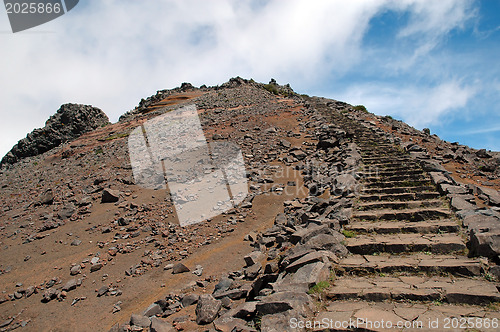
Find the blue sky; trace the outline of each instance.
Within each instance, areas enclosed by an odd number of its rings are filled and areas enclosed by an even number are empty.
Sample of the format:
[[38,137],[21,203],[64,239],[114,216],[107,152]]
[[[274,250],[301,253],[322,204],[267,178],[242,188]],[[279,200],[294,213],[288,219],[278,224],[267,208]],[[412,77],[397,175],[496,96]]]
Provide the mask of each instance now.
[[4,155],[15,143],[34,128],[38,127],[64,103],[71,102],[91,104],[102,109],[115,122],[120,115],[136,106],[141,98],[154,94],[157,90],[179,86],[183,82],[190,82],[196,86],[220,84],[237,75],[267,83],[271,77],[283,84],[288,83],[298,92],[328,97],[356,104],[363,104],[372,112],[400,119],[420,129],[427,127],[444,139],[458,142],[477,148],[500,150],[500,66],[497,59],[500,52],[500,1],[444,0],[374,0],[358,1],[252,0],[176,1],[84,0],[67,14],[44,25],[13,35],[4,9],[0,9],[0,71],[2,75],[0,81],[0,154]]

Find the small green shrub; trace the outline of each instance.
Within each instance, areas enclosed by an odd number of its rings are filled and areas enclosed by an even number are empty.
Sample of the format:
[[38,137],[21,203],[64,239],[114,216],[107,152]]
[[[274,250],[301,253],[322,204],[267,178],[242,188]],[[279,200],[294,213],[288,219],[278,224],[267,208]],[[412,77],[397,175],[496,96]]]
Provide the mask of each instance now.
[[321,281],[316,284],[309,289],[308,294],[315,294],[320,293],[330,286],[330,282],[328,281]]
[[270,92],[276,95],[280,94],[279,93],[279,92],[276,85],[272,84],[266,84],[265,86],[264,84],[264,89],[265,89]]
[[119,138],[128,137],[129,135],[129,133],[119,133],[121,134],[117,134],[109,136],[105,138],[106,141],[113,140]]
[[342,230],[342,234],[347,238],[352,238],[356,237],[356,232],[349,230]]
[[366,113],[368,113],[368,112],[365,106],[363,105],[357,105],[352,108],[359,111],[362,111]]

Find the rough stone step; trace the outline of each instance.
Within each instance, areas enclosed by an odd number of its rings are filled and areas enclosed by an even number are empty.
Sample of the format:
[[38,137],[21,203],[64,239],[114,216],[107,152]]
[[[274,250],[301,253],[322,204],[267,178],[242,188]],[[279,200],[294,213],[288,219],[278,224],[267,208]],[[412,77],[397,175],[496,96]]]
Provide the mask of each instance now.
[[377,168],[383,170],[387,169],[391,169],[398,168],[396,169],[414,168],[418,166],[413,160],[399,161],[388,160],[388,161],[383,162],[379,162],[367,163],[363,166],[366,168],[366,167]]
[[428,252],[436,254],[441,254],[456,253],[465,251],[466,247],[461,237],[455,234],[404,234],[384,235],[376,234],[374,235],[359,235],[353,238],[347,238],[345,241],[347,249],[352,253],[365,255],[383,252],[392,253],[424,252]]
[[410,182],[412,183],[416,181],[430,181],[431,179],[427,174],[423,174],[419,175],[409,174],[411,175],[395,175],[391,176],[369,177],[363,177],[362,181],[365,183],[376,183],[397,182]]
[[360,172],[357,174],[365,178],[378,177],[402,176],[404,176],[419,175],[424,174],[424,170],[416,168],[414,169],[400,168],[402,169],[394,170],[373,170],[373,169]]
[[363,159],[364,158],[380,158],[381,155],[385,156],[390,155],[397,155],[401,156],[401,154],[396,150],[392,147],[382,147],[371,149],[371,151],[367,151],[362,147],[361,146],[361,151],[360,153]]
[[458,303],[479,305],[483,305],[495,302],[500,301],[500,294],[495,283],[489,282],[480,278],[475,279],[471,278],[441,277],[436,276],[430,277],[405,276],[397,277],[350,277],[347,276],[336,279],[335,284],[326,293],[327,298],[336,300],[359,299],[370,301],[379,302],[389,300],[399,301],[403,300],[420,301],[440,301],[450,303]]
[[389,164],[402,163],[407,162],[414,163],[414,161],[408,156],[385,156],[383,157],[380,156],[376,157],[370,157],[362,158],[363,163],[372,165],[375,164]]
[[344,226],[344,229],[352,231],[362,234],[367,233],[387,234],[406,233],[419,233],[423,234],[436,233],[455,233],[459,232],[460,228],[456,221],[444,219],[444,220],[429,220],[417,222],[394,221],[392,222],[354,222]]
[[365,211],[379,209],[411,209],[427,207],[440,207],[447,208],[446,202],[440,199],[428,199],[426,200],[400,201],[382,201],[362,203],[357,204],[356,209],[359,211]]
[[346,273],[360,275],[375,273],[388,273],[401,272],[418,273],[423,272],[435,274],[452,273],[450,274],[465,276],[480,276],[482,269],[479,259],[472,259],[462,256],[437,255],[418,253],[407,255],[393,255],[389,254],[373,255],[350,255],[340,262],[339,267]]
[[387,181],[373,182],[363,183],[363,186],[367,188],[383,188],[404,187],[415,187],[427,185],[431,185],[431,184],[430,180],[426,179],[420,180],[414,180],[408,179],[410,180],[396,181]]
[[389,194],[412,193],[435,192],[436,188],[434,185],[428,185],[409,187],[403,187],[371,188],[363,188],[363,194],[367,195],[382,194]]
[[413,165],[407,165],[403,166],[399,164],[397,164],[394,166],[388,167],[385,163],[383,168],[377,168],[375,164],[375,166],[370,165],[363,165],[362,167],[362,171],[365,172],[375,171],[384,172],[397,172],[402,171],[400,172],[409,171],[415,171],[422,170],[422,169],[418,164],[414,163],[411,164]]
[[380,156],[380,153],[391,154],[397,154],[401,152],[393,147],[395,146],[383,144],[385,145],[370,146],[366,145],[361,145],[357,144],[360,149],[361,155],[364,157],[369,157]]
[[[311,327],[313,332],[346,331],[403,331],[407,332],[438,331],[455,331],[459,329],[453,329],[452,323],[457,324],[467,323],[469,317],[476,327],[473,331],[498,332],[497,322],[500,321],[500,312],[494,308],[476,305],[450,304],[438,302],[434,303],[417,303],[346,301],[335,301],[326,304],[326,308],[321,310],[314,319],[315,322],[328,323]],[[477,327],[481,322],[481,329]],[[485,329],[485,325],[490,326]]]
[[402,170],[397,172],[390,172],[376,171],[369,173],[356,173],[361,177],[360,181],[367,182],[376,182],[397,181],[413,180],[422,179],[432,179],[429,175],[425,173],[421,170],[417,173],[411,172],[407,172],[406,170]]
[[451,211],[446,208],[418,208],[414,209],[410,209],[396,210],[385,209],[368,211],[356,211],[353,213],[353,217],[359,220],[370,220],[374,221],[379,220],[395,220],[416,221],[420,221],[432,219],[447,218],[451,217]]
[[441,197],[441,194],[437,192],[430,192],[412,193],[408,193],[404,192],[402,193],[386,194],[359,195],[359,201],[365,202],[382,201],[399,201],[414,200],[435,199]]

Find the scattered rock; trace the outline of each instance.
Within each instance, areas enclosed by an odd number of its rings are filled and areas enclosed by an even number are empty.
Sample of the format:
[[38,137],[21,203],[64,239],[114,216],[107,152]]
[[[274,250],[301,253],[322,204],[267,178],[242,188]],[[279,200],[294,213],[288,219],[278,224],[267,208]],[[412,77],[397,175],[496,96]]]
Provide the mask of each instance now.
[[188,272],[191,270],[185,266],[185,265],[181,263],[176,263],[172,268],[172,274],[176,274]]
[[120,191],[111,189],[104,189],[102,193],[101,199],[101,203],[111,203],[118,202],[119,199],[121,194]]
[[151,319],[143,315],[133,314],[132,313],[130,320],[130,325],[137,326],[143,328],[149,328],[151,324]]
[[100,297],[104,295],[109,292],[109,287],[107,286],[102,286],[97,292],[97,297]]
[[208,324],[214,321],[218,313],[221,308],[221,301],[216,299],[211,295],[205,295],[200,296],[195,310],[196,316],[196,323],[200,325],[204,324]]
[[181,301],[183,307],[187,307],[198,302],[199,296],[200,295],[192,294],[188,294],[183,297]]

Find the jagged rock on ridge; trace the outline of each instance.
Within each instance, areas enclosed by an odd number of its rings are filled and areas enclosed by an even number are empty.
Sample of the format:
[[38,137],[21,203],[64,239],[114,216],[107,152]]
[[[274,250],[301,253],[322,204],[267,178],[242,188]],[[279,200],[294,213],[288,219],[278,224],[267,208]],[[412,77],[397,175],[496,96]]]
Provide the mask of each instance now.
[[0,165],[8,164],[12,164],[25,157],[35,156],[50,150],[65,142],[76,138],[87,132],[98,128],[109,123],[109,118],[99,109],[90,105],[70,104],[63,104],[56,113],[47,120],[43,128],[35,129],[24,138],[19,141],[1,160]]

